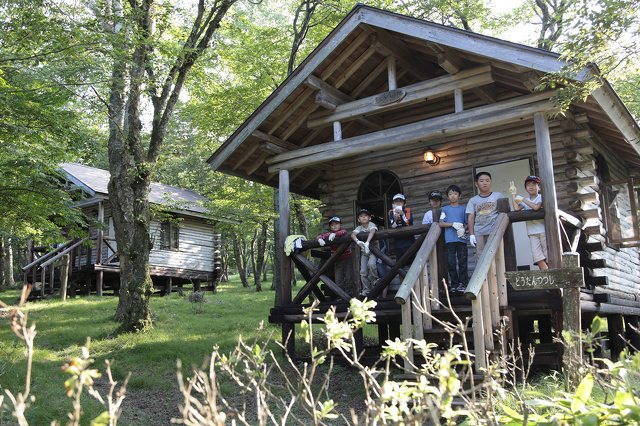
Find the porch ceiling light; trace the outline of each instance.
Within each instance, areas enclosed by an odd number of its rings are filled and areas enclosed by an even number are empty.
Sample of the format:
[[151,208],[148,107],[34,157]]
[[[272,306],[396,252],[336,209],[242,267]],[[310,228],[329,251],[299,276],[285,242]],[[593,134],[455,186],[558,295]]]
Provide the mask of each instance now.
[[424,161],[428,164],[434,166],[432,165],[437,165],[440,161],[440,157],[436,155],[436,153],[432,150],[428,148],[424,153]]

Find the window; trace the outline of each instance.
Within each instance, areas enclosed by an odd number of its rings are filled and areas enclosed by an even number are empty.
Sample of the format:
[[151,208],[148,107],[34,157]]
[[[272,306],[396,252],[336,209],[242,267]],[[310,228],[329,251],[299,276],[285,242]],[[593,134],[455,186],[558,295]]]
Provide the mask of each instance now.
[[179,229],[178,224],[173,222],[166,221],[161,223],[160,237],[161,249],[170,250],[179,250]]
[[[377,171],[368,175],[362,182],[359,188],[358,195],[358,199],[354,208],[354,218],[357,223],[357,211],[361,208],[367,208],[372,214],[372,222],[379,226],[387,226],[386,221],[387,212],[391,205],[393,195],[403,192],[399,178],[394,174],[388,171]],[[355,222],[355,226],[359,225]]]
[[619,244],[623,246],[640,246],[640,238],[638,224],[638,213],[640,193],[640,180],[631,178],[629,179],[605,183],[603,192],[604,204],[603,212],[604,212],[609,242],[613,244]]

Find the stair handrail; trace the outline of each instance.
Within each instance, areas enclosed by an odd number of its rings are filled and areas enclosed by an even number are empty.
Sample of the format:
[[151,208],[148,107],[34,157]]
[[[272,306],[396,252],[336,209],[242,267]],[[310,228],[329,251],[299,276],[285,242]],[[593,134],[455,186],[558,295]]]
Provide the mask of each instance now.
[[394,299],[399,305],[403,305],[410,299],[413,288],[419,280],[419,276],[427,264],[427,260],[436,246],[441,233],[441,228],[437,223],[433,223],[430,227],[426,237],[417,253],[396,294]]
[[[499,326],[500,318],[500,298],[506,306],[506,285],[504,255],[504,235],[510,224],[508,213],[499,213],[494,227],[488,238],[464,293],[465,297],[471,301],[472,307],[472,325],[475,357],[474,361],[477,368],[487,368],[486,350],[494,350],[493,333],[494,328]],[[502,290],[503,296],[499,296]]]
[[469,300],[475,300],[482,289],[483,284],[491,266],[492,261],[496,255],[505,232],[510,224],[509,216],[505,213],[499,213],[494,228],[487,238],[487,241],[477,262],[476,266],[463,295]]
[[87,240],[91,238],[90,237],[86,237],[80,240],[76,240],[76,242],[59,253],[50,259],[40,265],[41,267],[45,267],[49,265],[57,260],[64,255],[68,253],[77,247],[82,244]]
[[40,266],[40,264],[46,261],[60,251],[65,249],[71,244],[78,239],[73,239],[75,240],[70,240],[58,247],[50,251],[37,259],[34,260],[30,263],[22,267],[21,269],[24,273],[29,270],[35,266]]

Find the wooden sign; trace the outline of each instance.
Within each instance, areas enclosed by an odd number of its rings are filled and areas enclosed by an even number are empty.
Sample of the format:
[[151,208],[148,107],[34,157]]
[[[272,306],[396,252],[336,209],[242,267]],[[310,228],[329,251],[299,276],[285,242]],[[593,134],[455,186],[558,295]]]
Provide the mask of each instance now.
[[394,89],[396,90],[391,90],[383,93],[379,95],[374,98],[373,103],[376,106],[382,106],[398,102],[404,98],[407,92],[403,89]]
[[572,288],[578,288],[584,286],[584,282],[582,268],[578,267],[570,267],[568,268],[528,271],[505,272],[506,278],[515,290],[534,290],[547,289]]

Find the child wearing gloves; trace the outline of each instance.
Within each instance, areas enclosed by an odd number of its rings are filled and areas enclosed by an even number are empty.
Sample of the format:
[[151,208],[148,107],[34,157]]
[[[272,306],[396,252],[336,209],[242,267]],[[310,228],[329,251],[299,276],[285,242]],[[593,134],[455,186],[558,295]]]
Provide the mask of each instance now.
[[[546,262],[547,254],[547,250],[546,237],[544,223],[542,219],[526,221],[527,232],[529,239],[534,263],[542,270],[549,269]],[[513,198],[515,211],[526,210],[539,211],[542,207],[542,197],[539,193],[541,179],[536,176],[528,176],[525,180],[525,188],[528,195],[526,198],[518,195],[514,182],[510,182],[510,191]]]
[[475,175],[475,184],[478,190],[478,194],[470,199],[467,204],[466,211],[468,215],[469,243],[476,248],[476,256],[479,257],[494,226],[499,213],[497,203],[499,199],[504,197],[501,193],[492,191],[492,177],[490,173],[482,170]]
[[467,266],[467,260],[468,256],[467,247],[467,242],[465,235],[467,222],[465,210],[466,206],[458,204],[461,193],[460,187],[456,185],[450,185],[446,191],[450,204],[442,208],[439,225],[444,229],[447,267],[450,280],[449,283],[449,291],[452,293],[463,293],[466,288],[468,279]]
[[[377,257],[370,252],[370,246],[372,238],[377,230],[377,226],[371,221],[371,213],[366,209],[360,209],[358,216],[358,221],[360,225],[354,229],[351,234],[351,239],[361,248],[360,257],[360,278],[362,286],[362,290],[361,295],[367,297],[374,282],[378,279],[377,266]],[[362,232],[369,232],[366,241],[357,240],[357,235]]]
[[[351,262],[352,252],[349,246],[338,258],[334,265],[334,275],[335,283],[351,296],[354,296],[353,286],[352,269]],[[329,225],[330,231],[320,234],[316,238],[320,246],[325,246],[327,241],[331,243],[337,238],[343,237],[349,235],[346,230],[341,229],[341,219],[336,216],[329,218]],[[332,254],[336,252],[338,248],[338,244],[331,244],[330,249]]]

